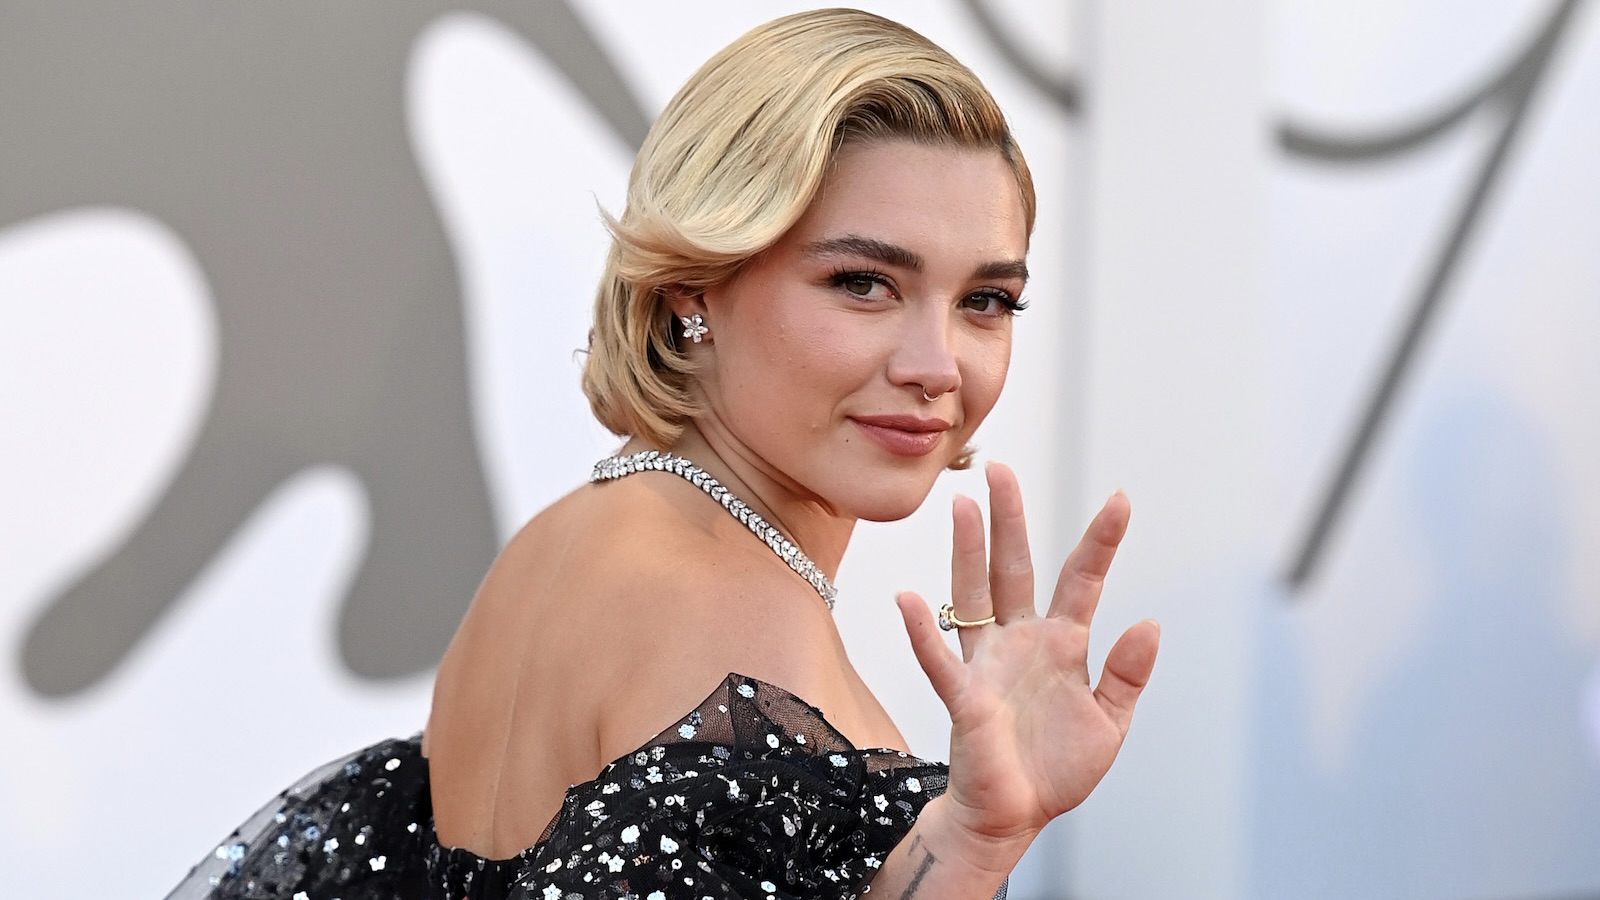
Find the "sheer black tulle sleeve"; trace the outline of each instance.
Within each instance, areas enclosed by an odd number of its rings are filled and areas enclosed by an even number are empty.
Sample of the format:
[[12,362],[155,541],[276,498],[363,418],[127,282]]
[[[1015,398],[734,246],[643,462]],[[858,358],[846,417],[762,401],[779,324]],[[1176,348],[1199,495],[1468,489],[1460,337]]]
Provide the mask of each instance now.
[[929,799],[946,788],[946,768],[895,751],[857,750],[828,725],[819,711],[783,690],[732,675],[707,701],[646,747],[608,766],[597,779],[569,791],[562,811],[529,855],[515,897],[520,900],[636,897],[645,900],[710,897],[767,900],[857,897]]
[[170,895],[167,900],[386,900],[433,897],[425,888],[427,841],[432,836],[426,760],[421,756],[419,739],[386,741],[322,766],[270,802],[216,847]]

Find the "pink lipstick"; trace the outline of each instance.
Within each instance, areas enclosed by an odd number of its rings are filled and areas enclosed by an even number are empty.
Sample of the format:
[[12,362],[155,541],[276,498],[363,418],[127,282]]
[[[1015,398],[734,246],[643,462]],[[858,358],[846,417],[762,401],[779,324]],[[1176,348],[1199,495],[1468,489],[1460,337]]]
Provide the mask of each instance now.
[[941,419],[906,415],[852,416],[852,421],[874,442],[893,454],[910,457],[927,455],[938,446],[945,432],[951,428],[951,424]]

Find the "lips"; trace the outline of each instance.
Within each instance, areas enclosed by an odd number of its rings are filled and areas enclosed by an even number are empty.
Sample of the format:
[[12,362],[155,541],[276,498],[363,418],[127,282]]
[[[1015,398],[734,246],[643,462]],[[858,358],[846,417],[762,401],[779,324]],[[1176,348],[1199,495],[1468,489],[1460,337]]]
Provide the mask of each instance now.
[[941,419],[904,415],[852,416],[852,420],[868,438],[895,455],[913,457],[926,455],[931,452],[940,444],[945,432],[951,428],[951,424]]

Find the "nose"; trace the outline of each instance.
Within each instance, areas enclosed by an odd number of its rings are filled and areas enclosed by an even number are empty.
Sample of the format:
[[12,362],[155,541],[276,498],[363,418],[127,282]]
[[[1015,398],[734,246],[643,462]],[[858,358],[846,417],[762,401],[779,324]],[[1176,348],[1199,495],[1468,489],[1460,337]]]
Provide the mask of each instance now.
[[930,400],[958,389],[962,382],[955,348],[955,336],[947,313],[937,304],[928,304],[905,318],[905,326],[890,356],[887,375],[892,384],[909,389],[920,394],[919,400]]

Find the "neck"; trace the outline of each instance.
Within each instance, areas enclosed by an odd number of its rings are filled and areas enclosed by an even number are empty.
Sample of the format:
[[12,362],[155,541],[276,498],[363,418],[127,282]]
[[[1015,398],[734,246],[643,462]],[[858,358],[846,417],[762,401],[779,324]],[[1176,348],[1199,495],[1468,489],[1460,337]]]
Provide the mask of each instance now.
[[[835,578],[856,521],[854,517],[839,514],[825,501],[768,464],[739,443],[710,431],[703,431],[691,423],[668,451],[689,460],[704,469],[796,544],[830,580]],[[647,443],[633,439],[620,451],[625,454],[652,449]]]

